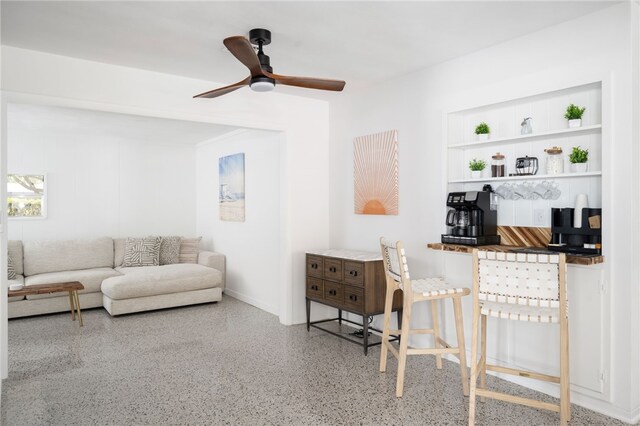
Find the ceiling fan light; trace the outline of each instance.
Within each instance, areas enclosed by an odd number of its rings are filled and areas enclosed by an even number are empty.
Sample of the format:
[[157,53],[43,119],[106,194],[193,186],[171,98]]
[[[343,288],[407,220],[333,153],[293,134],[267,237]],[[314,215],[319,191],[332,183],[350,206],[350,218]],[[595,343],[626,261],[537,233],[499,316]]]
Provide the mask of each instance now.
[[253,91],[260,92],[265,92],[272,91],[275,87],[275,82],[273,79],[266,77],[256,77],[251,81],[250,86]]

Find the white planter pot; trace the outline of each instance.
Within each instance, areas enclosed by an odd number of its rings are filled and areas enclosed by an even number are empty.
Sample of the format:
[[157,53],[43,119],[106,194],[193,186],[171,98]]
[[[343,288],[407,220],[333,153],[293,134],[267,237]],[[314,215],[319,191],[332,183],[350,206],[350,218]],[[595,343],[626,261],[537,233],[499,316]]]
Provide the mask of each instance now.
[[489,140],[490,134],[486,133],[488,134],[477,134],[477,140],[480,141],[485,141]]
[[471,171],[471,178],[474,179],[479,179],[483,177],[483,171]]
[[569,128],[576,128],[581,127],[582,121],[581,119],[571,119],[573,120],[568,120],[568,124]]
[[571,166],[571,171],[575,173],[583,173],[587,172],[588,167],[588,163],[572,163]]

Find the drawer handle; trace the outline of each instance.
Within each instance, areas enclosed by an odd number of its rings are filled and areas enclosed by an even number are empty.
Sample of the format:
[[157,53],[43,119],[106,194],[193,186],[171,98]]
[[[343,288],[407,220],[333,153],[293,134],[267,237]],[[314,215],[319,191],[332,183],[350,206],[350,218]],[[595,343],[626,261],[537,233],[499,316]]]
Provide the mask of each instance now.
[[355,300],[356,302],[358,298],[357,296],[352,294],[352,295],[349,296],[349,298],[350,300],[355,302]]
[[318,269],[318,265],[317,263],[313,263],[312,265],[311,263],[311,269]]
[[312,285],[311,288],[311,290],[317,291],[318,290],[318,286],[316,285]]
[[335,267],[330,267],[329,270],[330,272],[335,273],[337,272],[337,268]]
[[330,290],[329,293],[330,295],[335,296],[337,295],[337,291],[335,290]]
[[354,270],[350,270],[352,271],[349,271],[349,274],[354,277],[357,277],[358,275],[358,271]]

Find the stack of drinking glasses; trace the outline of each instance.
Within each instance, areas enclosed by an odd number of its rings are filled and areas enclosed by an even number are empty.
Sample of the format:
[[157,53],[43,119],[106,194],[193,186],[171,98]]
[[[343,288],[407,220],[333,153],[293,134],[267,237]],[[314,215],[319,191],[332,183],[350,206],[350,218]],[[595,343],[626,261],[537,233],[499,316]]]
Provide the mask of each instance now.
[[561,191],[557,182],[542,181],[542,182],[535,184],[529,181],[516,184],[507,183],[499,186],[495,189],[495,193],[500,197],[507,200],[516,200],[520,199],[531,200],[541,199],[548,200],[556,200],[561,196]]

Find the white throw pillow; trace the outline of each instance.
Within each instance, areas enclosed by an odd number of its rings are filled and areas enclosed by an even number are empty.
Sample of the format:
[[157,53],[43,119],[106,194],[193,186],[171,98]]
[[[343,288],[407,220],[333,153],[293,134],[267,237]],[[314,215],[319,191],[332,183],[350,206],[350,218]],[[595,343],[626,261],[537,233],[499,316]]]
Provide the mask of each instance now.
[[202,237],[198,237],[196,238],[182,238],[181,243],[179,259],[179,263],[188,263],[197,264],[198,260],[199,249],[199,245]]

